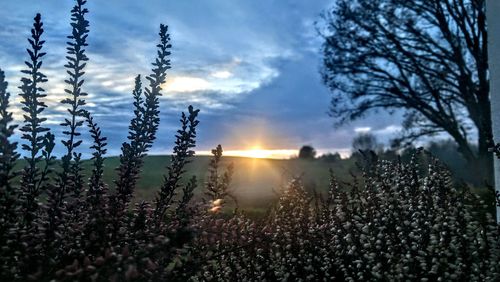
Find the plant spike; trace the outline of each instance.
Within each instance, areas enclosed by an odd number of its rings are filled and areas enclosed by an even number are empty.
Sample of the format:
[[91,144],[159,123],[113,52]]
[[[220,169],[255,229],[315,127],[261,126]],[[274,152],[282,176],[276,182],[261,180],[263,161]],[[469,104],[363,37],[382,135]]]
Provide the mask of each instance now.
[[[11,181],[18,174],[13,171],[15,164],[19,157],[19,153],[16,153],[17,143],[9,141],[14,133],[16,126],[11,124],[13,121],[12,113],[8,112],[10,93],[7,92],[7,84],[4,73],[0,68],[0,245],[4,246],[0,251],[0,258],[9,257],[11,250],[7,247],[9,239],[13,239],[8,230],[18,223],[17,208],[18,203],[17,198],[17,190],[12,186],[16,185]],[[0,270],[0,276],[4,275],[4,271]],[[6,263],[4,267],[8,267]]]
[[120,156],[120,165],[117,169],[119,178],[115,181],[118,192],[121,196],[120,200],[126,202],[128,195],[130,195],[135,187],[139,172],[142,165],[142,157],[146,149],[146,144],[145,140],[146,135],[144,129],[144,120],[143,120],[145,112],[143,105],[141,76],[139,74],[135,80],[135,86],[133,91],[134,103],[134,117],[131,121],[129,127],[129,133],[128,138],[130,142],[124,142],[121,149],[122,153]]
[[[118,169],[119,179],[115,181],[117,188],[117,195],[119,199],[125,206],[133,192],[142,164],[142,159],[151,147],[155,139],[159,123],[159,101],[158,97],[161,96],[161,85],[165,82],[166,76],[166,71],[171,67],[169,58],[171,45],[167,26],[162,24],[159,31],[160,42],[157,46],[157,57],[153,64],[152,73],[145,78],[149,81],[149,87],[146,87],[144,93],[142,92],[141,76],[137,76],[135,80],[135,86],[133,91],[134,103],[134,116],[129,127],[129,143],[122,143],[122,153],[120,156],[120,166]],[[144,94],[144,99],[141,97]]]
[[93,144],[90,148],[94,150],[91,160],[93,160],[92,170],[91,175],[89,179],[89,189],[87,195],[87,200],[93,204],[91,205],[98,205],[105,190],[105,184],[103,180],[104,166],[104,156],[107,151],[106,147],[107,143],[106,142],[107,138],[102,136],[101,130],[94,121],[93,118],[89,112],[86,112],[85,115],[87,124],[89,128],[90,133],[93,140]]
[[197,118],[199,110],[194,110],[192,106],[188,106],[188,116],[183,112],[180,120],[181,124],[181,129],[177,131],[176,139],[170,166],[167,167],[168,174],[164,176],[163,184],[155,200],[156,205],[154,215],[155,223],[157,227],[160,226],[167,211],[177,190],[180,186],[180,181],[185,171],[185,166],[192,161],[191,159],[194,154],[193,148],[195,147],[196,129],[199,122]]
[[[69,78],[65,81],[68,85],[69,89],[64,90],[70,97],[62,100],[61,103],[69,105],[70,119],[67,119],[60,125],[69,128],[62,133],[69,138],[62,141],[63,145],[67,148],[67,152],[62,158],[62,170],[59,174],[58,185],[58,193],[57,205],[61,204],[69,187],[79,189],[68,184],[75,181],[81,183],[80,179],[76,179],[72,172],[76,172],[81,171],[76,167],[72,167],[71,160],[79,156],[73,151],[81,144],[82,140],[74,140],[82,134],[77,131],[78,127],[82,126],[84,121],[77,118],[83,117],[85,112],[81,107],[85,105],[85,100],[81,98],[87,96],[87,93],[83,92],[81,88],[84,82],[82,78],[84,74],[83,70],[86,65],[88,58],[85,53],[85,48],[87,45],[88,30],[89,22],[84,18],[88,11],[84,6],[86,2],[85,0],[76,0],[76,3],[71,12],[72,28],[72,34],[67,38],[71,40],[67,42],[67,54],[66,58],[69,62],[65,65]],[[74,191],[77,195],[80,192]]]
[[158,56],[153,64],[152,74],[145,78],[149,81],[149,87],[145,87],[145,103],[144,126],[146,127],[147,139],[148,139],[147,146],[149,148],[155,139],[156,132],[158,128],[160,119],[159,118],[159,101],[158,97],[161,96],[161,85],[165,82],[166,76],[166,71],[171,68],[171,65],[169,57],[171,53],[170,51],[171,47],[170,38],[167,25],[161,24],[159,34],[160,38],[160,42],[157,46],[158,50],[157,54]]
[[83,124],[84,120],[77,119],[84,116],[85,110],[80,107],[85,105],[85,100],[81,98],[87,96],[87,93],[83,92],[81,88],[84,82],[82,78],[84,74],[83,70],[86,65],[88,58],[85,54],[86,41],[89,30],[88,31],[89,22],[84,18],[88,11],[84,6],[86,2],[85,0],[77,0],[71,11],[71,23],[72,31],[67,44],[67,58],[66,71],[69,77],[65,82],[69,87],[64,91],[71,96],[62,100],[61,103],[69,105],[70,119],[65,118],[64,122],[60,125],[67,128],[63,133],[69,139],[61,141],[68,151],[61,159],[62,170],[57,173],[57,180],[48,193],[48,219],[44,225],[46,245],[49,246],[57,243],[57,239],[58,229],[62,226],[68,211],[77,213],[79,208],[73,206],[78,206],[80,199],[76,198],[72,203],[73,207],[67,209],[65,202],[65,198],[69,192],[73,192],[73,197],[79,197],[83,186],[83,178],[80,159],[81,155],[73,151],[81,144],[82,140],[74,140],[81,134],[76,130]]
[[116,240],[117,232],[123,223],[124,215],[131,197],[132,197],[143,162],[143,158],[151,147],[155,139],[159,123],[159,101],[158,97],[161,96],[161,85],[165,82],[166,76],[166,71],[171,68],[169,58],[171,45],[167,26],[162,24],[160,27],[160,42],[157,46],[157,57],[153,63],[152,74],[146,77],[149,82],[149,87],[146,87],[144,93],[142,91],[141,77],[137,76],[135,80],[135,86],[133,91],[134,103],[134,117],[131,121],[129,128],[129,142],[124,142],[121,148],[120,165],[117,169],[118,173],[118,179],[114,181],[116,188],[116,193],[110,197],[110,206],[112,217],[110,226],[112,237]]
[[12,171],[19,156],[16,152],[17,142],[10,142],[10,138],[13,136],[16,125],[12,125],[13,120],[12,113],[8,112],[10,93],[7,92],[8,83],[6,82],[4,73],[0,68],[0,156],[1,160],[0,165],[0,197],[7,195],[3,193],[11,194],[16,192],[12,188],[10,181],[17,175]]
[[33,26],[31,30],[31,38],[28,39],[31,48],[27,50],[30,60],[25,62],[28,69],[21,71],[27,76],[22,78],[20,87],[21,93],[24,116],[24,123],[20,130],[23,133],[21,138],[27,141],[28,144],[22,144],[22,148],[30,154],[24,157],[27,163],[22,173],[21,188],[22,191],[21,200],[23,204],[24,216],[24,221],[29,225],[34,218],[34,214],[38,208],[37,199],[40,194],[40,185],[46,178],[40,174],[40,169],[36,166],[42,157],[39,153],[44,148],[45,138],[42,134],[50,129],[40,126],[47,119],[39,116],[47,106],[40,99],[46,97],[41,84],[47,82],[46,76],[39,71],[42,65],[42,57],[46,54],[41,52],[44,42],[41,37],[44,32],[40,14],[36,14]]
[[219,175],[219,166],[222,158],[223,150],[221,145],[219,144],[216,148],[212,150],[213,157],[210,161],[209,166],[209,175],[206,183],[205,184],[205,195],[207,195],[212,203],[214,203],[217,201],[223,201],[228,197],[232,199],[237,206],[239,205],[236,198],[230,190],[230,185],[232,178],[234,167],[232,163],[227,166],[225,172],[221,175]]

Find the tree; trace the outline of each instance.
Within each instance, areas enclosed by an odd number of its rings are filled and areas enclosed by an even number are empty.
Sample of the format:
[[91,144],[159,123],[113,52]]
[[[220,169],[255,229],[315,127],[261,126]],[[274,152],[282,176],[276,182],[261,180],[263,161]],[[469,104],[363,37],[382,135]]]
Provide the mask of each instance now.
[[313,147],[309,145],[305,145],[304,147],[303,145],[299,151],[298,159],[314,159],[316,155],[316,151]]
[[[394,110],[402,109],[405,114],[402,133],[396,143],[409,144],[421,137],[441,133],[448,133],[457,144],[458,150],[470,164],[480,164],[481,171],[488,170],[484,177],[490,177],[492,169],[492,157],[488,150],[492,131],[489,90],[487,36],[485,9],[485,0],[360,0],[356,1],[338,0],[332,8],[325,13],[326,31],[324,35],[322,76],[325,84],[331,89],[333,95],[330,113],[340,124],[363,117],[366,113],[382,109]],[[477,151],[472,147],[471,135],[476,135]]]
[[379,142],[378,144],[377,138],[373,134],[369,133],[363,133],[358,135],[353,139],[352,146],[354,152],[360,151],[380,151],[380,150],[382,146]]
[[319,159],[326,162],[336,162],[341,160],[342,159],[341,155],[337,152],[333,153],[327,153],[320,156]]

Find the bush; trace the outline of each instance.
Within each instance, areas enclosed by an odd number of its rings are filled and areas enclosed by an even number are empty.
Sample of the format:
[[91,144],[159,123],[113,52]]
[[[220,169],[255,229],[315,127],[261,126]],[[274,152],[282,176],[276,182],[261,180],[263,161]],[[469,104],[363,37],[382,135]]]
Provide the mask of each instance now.
[[247,280],[288,281],[392,281],[396,280],[429,281],[499,281],[499,238],[498,227],[491,215],[479,213],[477,208],[485,205],[476,196],[467,191],[458,191],[453,187],[449,172],[435,159],[426,167],[421,165],[418,153],[409,163],[379,161],[364,171],[363,177],[347,187],[340,184],[332,177],[329,193],[325,199],[311,197],[304,189],[299,180],[292,181],[284,191],[277,206],[259,227],[255,227],[243,217],[236,217],[230,221],[206,224],[216,229],[213,233],[218,235],[208,241],[213,246],[207,253],[215,255],[203,265],[195,280],[243,281]]
[[[58,162],[51,153],[55,145],[54,135],[44,125],[45,119],[42,114],[46,106],[43,100],[45,96],[43,86],[48,78],[42,73],[43,45],[43,25],[40,13],[35,16],[26,64],[20,88],[24,114],[24,121],[20,128],[22,135],[25,167],[19,172],[13,170],[18,159],[17,144],[9,142],[14,130],[12,114],[8,112],[9,96],[4,74],[0,69],[0,149],[2,158],[0,169],[0,266],[0,280],[34,280],[38,281],[61,280],[107,280],[160,279],[168,276],[175,277],[166,266],[177,260],[185,244],[191,237],[190,221],[192,217],[189,204],[196,186],[196,179],[192,179],[182,186],[181,181],[191,157],[194,153],[198,111],[189,106],[187,114],[181,116],[181,127],[177,133],[171,165],[166,168],[166,175],[154,203],[141,202],[131,209],[130,204],[143,161],[155,138],[159,122],[159,99],[161,87],[166,78],[166,72],[170,67],[170,39],[167,26],[160,25],[160,39],[151,74],[147,76],[148,86],[143,89],[140,76],[136,78],[133,94],[135,115],[130,124],[128,141],[122,144],[118,176],[112,193],[103,182],[103,172],[106,150],[106,139],[91,114],[85,109],[84,70],[88,59],[86,51],[89,22],[86,18],[85,0],[77,0],[71,12],[72,33],[68,38],[66,70],[68,74],[66,92],[69,96],[60,102],[68,108],[69,116],[62,122],[66,152]],[[77,151],[82,142],[79,138],[84,123],[88,126],[93,142],[92,173],[88,176],[82,175],[81,154]],[[182,189],[182,197],[175,196]]]

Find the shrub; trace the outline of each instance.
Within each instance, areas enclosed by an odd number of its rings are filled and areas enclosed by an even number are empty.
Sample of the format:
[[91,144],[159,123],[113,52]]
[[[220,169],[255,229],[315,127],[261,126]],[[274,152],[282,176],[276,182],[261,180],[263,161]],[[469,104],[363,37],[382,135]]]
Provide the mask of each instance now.
[[362,177],[346,187],[332,177],[328,196],[324,198],[312,197],[306,192],[298,179],[291,182],[284,191],[277,206],[261,224],[255,227],[244,218],[236,217],[228,221],[207,224],[219,236],[210,240],[209,259],[193,280],[241,281],[250,280],[287,281],[323,281],[328,280],[351,281],[392,281],[396,280],[427,281],[497,281],[500,276],[498,227],[491,215],[478,213],[478,207],[485,205],[478,198],[467,190],[459,191],[453,187],[449,172],[434,158],[427,167],[419,159],[423,153],[417,153],[409,163],[377,161],[365,170]]
[[[162,84],[166,78],[166,72],[170,67],[170,39],[167,26],[160,25],[158,52],[153,65],[152,74],[146,77],[149,84],[143,92],[140,75],[136,78],[133,92],[135,115],[130,124],[129,141],[123,143],[118,176],[112,193],[103,180],[103,169],[105,164],[106,140],[90,112],[85,109],[84,70],[88,59],[86,52],[89,23],[86,18],[85,0],[76,0],[71,16],[72,33],[68,38],[66,70],[68,74],[66,93],[68,97],[60,102],[68,107],[69,116],[63,122],[66,152],[57,163],[52,153],[55,144],[54,135],[43,125],[46,119],[41,116],[45,108],[43,84],[48,80],[42,72],[43,25],[41,15],[36,15],[31,33],[29,55],[20,88],[24,114],[24,122],[20,128],[22,134],[25,166],[19,174],[13,169],[19,156],[16,152],[17,144],[9,142],[14,130],[12,114],[8,112],[9,95],[4,74],[0,69],[0,147],[2,159],[0,169],[0,201],[1,205],[0,222],[0,280],[103,280],[160,279],[169,275],[164,266],[175,260],[183,246],[188,241],[190,214],[186,212],[196,186],[196,179],[192,179],[186,184],[181,184],[186,165],[193,154],[195,143],[198,111],[189,106],[187,114],[182,114],[181,127],[177,135],[171,164],[167,169],[163,184],[154,203],[141,202],[131,211],[130,204],[144,157],[155,139],[159,121],[159,98]],[[89,176],[83,176],[81,154],[77,151],[82,142],[80,137],[83,124],[88,126],[92,140],[92,170]],[[177,190],[183,190],[181,200],[174,199]]]

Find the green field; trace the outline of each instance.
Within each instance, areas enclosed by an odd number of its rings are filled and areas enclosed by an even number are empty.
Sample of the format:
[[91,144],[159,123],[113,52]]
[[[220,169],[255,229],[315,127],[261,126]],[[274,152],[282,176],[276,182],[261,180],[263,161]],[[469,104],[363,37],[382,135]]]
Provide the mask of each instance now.
[[[234,173],[231,186],[241,208],[249,211],[254,210],[262,211],[271,205],[277,197],[276,193],[294,177],[301,177],[305,187],[308,191],[326,192],[330,181],[329,169],[332,169],[337,180],[351,183],[352,177],[350,172],[359,173],[355,163],[355,158],[345,159],[329,162],[319,159],[312,160],[296,159],[259,159],[239,157],[223,157],[219,174],[223,173],[229,162],[234,164]],[[163,177],[170,162],[170,156],[146,156],[135,194],[134,201],[153,200],[162,183]],[[187,172],[183,180],[188,180],[193,174],[197,177],[199,186],[195,191],[195,197],[200,198],[203,194],[209,163],[211,156],[195,156],[187,168]],[[110,189],[114,189],[114,180],[118,177],[115,169],[119,164],[119,157],[110,157],[105,160],[104,180]],[[488,200],[491,196],[488,190],[474,187],[473,191]],[[91,160],[83,161],[84,173],[88,178],[91,168]],[[25,161],[20,161],[16,169],[21,169]],[[454,174],[455,180],[461,179]],[[55,164],[55,169],[59,168],[59,164]]]
[[[276,197],[275,192],[294,177],[301,176],[307,188],[319,191],[326,191],[329,181],[329,169],[332,168],[336,176],[341,180],[348,180],[349,171],[353,166],[353,160],[343,160],[331,163],[318,160],[309,160],[291,159],[287,160],[267,159],[257,159],[238,157],[223,157],[221,165],[223,169],[230,163],[234,163],[234,172],[232,186],[239,202],[242,207],[263,207]],[[149,200],[153,199],[162,182],[162,178],[170,161],[170,156],[147,156],[142,171],[136,192],[137,200],[142,199]],[[209,156],[196,156],[188,167],[185,179],[195,175],[200,183],[195,195],[202,195],[210,158]],[[118,157],[111,157],[106,159],[105,166],[104,178],[109,187],[113,190],[113,180],[117,178],[115,169],[119,163]],[[84,164],[86,176],[89,174],[91,162],[86,160]]]

